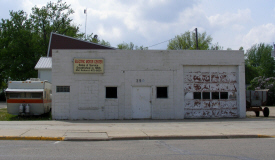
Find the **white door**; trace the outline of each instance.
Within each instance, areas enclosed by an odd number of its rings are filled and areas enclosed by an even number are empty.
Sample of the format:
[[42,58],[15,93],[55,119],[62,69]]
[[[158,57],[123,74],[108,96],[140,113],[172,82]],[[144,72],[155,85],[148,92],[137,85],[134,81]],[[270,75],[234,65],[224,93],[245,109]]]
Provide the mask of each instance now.
[[136,119],[151,118],[151,110],[150,93],[150,87],[133,87],[132,94],[132,110],[133,118]]

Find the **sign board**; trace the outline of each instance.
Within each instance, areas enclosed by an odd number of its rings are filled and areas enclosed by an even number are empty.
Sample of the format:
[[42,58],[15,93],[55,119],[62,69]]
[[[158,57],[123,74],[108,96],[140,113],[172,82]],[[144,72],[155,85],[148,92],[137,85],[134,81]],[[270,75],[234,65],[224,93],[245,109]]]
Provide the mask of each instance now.
[[78,58],[74,58],[74,73],[90,73],[88,74],[95,73],[104,73],[104,59],[92,59]]

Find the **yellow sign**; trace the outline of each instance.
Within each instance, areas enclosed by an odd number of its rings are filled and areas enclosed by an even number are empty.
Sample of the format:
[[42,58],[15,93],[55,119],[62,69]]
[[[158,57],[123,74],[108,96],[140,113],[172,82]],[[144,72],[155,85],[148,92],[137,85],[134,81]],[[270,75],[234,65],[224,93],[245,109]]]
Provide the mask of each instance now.
[[89,59],[75,58],[74,61],[74,73],[104,73],[104,59]]

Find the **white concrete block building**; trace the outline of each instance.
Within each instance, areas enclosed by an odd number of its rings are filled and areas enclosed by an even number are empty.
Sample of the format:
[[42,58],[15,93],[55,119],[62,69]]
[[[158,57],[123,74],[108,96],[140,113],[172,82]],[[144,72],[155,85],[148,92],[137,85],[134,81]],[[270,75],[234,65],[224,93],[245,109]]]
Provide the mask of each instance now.
[[229,117],[244,118],[246,114],[245,111],[245,82],[244,55],[243,51],[220,51],[206,50],[202,51],[186,50],[175,51],[167,50],[162,51],[156,50],[136,51],[122,50],[52,50],[52,111],[53,119],[173,119],[196,118],[218,118]]

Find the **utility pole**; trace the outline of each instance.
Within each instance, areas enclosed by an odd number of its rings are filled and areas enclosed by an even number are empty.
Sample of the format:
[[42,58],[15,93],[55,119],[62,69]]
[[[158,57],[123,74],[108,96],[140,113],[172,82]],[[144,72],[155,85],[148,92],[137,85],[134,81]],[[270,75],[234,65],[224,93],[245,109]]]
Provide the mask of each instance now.
[[87,9],[88,8],[84,9],[84,14],[86,14],[85,29],[85,39],[87,40],[86,30],[87,20]]
[[196,48],[198,51],[198,39],[197,28],[195,28],[196,40]]

